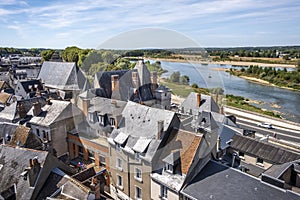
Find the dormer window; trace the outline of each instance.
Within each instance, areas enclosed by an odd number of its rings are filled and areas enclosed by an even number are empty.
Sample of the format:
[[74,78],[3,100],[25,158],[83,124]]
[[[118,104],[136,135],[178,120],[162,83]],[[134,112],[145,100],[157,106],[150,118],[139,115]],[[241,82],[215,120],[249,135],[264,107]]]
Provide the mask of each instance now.
[[115,127],[115,119],[114,118],[110,118],[110,123],[111,127]]
[[166,163],[165,164],[165,171],[170,172],[168,173],[173,173],[173,165]]
[[135,160],[140,161],[140,153],[139,152],[135,152]]
[[120,144],[116,144],[116,151],[120,151],[119,152],[121,151],[121,147]]
[[98,122],[99,120],[100,125],[104,126],[104,116],[103,115],[99,115],[98,118]]

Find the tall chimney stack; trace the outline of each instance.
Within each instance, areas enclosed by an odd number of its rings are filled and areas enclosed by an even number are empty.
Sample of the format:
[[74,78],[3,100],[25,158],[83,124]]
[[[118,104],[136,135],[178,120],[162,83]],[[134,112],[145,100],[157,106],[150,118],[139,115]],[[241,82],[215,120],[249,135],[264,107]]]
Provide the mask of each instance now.
[[111,82],[112,88],[112,92],[119,90],[119,75],[111,75]]
[[138,72],[134,71],[132,71],[132,79],[133,85],[135,89],[138,89],[139,85],[138,76]]
[[201,103],[201,94],[199,93],[197,93],[197,107],[200,107]]
[[150,75],[151,83],[151,87],[152,95],[155,96],[155,91],[157,88],[157,72],[155,71],[153,72],[151,72],[151,77]]
[[164,128],[164,122],[165,121],[161,120],[159,121],[158,122],[158,132],[157,139],[161,139],[163,134]]
[[17,105],[18,115],[19,113],[20,118],[25,118],[27,114],[25,107],[22,102],[19,102]]
[[33,106],[33,114],[34,116],[38,116],[42,111],[41,107],[41,103],[37,102],[33,103],[34,108]]

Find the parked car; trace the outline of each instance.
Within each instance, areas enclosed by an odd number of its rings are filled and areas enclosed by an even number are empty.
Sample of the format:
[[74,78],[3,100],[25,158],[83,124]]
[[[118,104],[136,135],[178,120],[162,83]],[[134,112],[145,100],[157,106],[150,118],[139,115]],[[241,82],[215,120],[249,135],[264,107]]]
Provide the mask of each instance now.
[[263,122],[258,124],[257,125],[257,126],[269,129],[272,129],[273,128],[271,123]]

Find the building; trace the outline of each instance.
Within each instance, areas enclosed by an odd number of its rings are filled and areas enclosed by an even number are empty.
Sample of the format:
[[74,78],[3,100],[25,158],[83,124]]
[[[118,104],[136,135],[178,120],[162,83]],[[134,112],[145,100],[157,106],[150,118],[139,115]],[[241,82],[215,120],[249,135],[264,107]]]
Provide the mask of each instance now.
[[38,136],[52,153],[58,156],[60,156],[68,152],[67,137],[67,132],[73,130],[76,125],[80,124],[83,120],[83,116],[81,111],[71,103],[66,101],[52,100],[47,102],[47,104],[43,106],[40,102],[36,102],[28,113],[31,118],[27,123],[28,126],[30,126],[34,134]]
[[16,86],[15,89],[15,95],[20,96],[25,99],[31,98],[37,95],[41,95],[41,92],[43,89],[42,83],[38,80],[27,80],[23,81],[18,81]]
[[300,159],[300,154],[276,145],[263,141],[258,138],[253,138],[240,135],[235,135],[230,143],[230,148],[228,151],[228,153],[233,161],[234,161],[232,165],[236,165],[240,167],[244,171],[257,177],[261,175],[265,170],[269,168],[273,165],[283,164],[287,162],[290,162],[295,160]]
[[42,187],[53,169],[57,167],[66,172],[70,173],[73,171],[69,167],[47,152],[45,151],[40,151],[22,148],[15,148],[10,146],[0,145],[0,199],[37,199],[38,193],[41,191]]
[[[98,96],[125,101],[132,101],[150,106],[154,106],[164,108],[170,109],[171,93],[169,89],[164,87],[158,88],[157,79],[157,72],[150,72],[147,67],[143,61],[138,61],[134,69],[130,70],[107,71],[99,72],[95,74],[94,86],[97,90],[96,94]],[[158,98],[155,96],[158,95]]]
[[79,68],[75,62],[44,62],[39,73],[38,77],[42,82],[45,86],[47,88],[51,91],[57,91],[62,99],[71,99],[76,96],[83,91],[89,88],[89,82],[85,77],[83,73]]
[[128,102],[123,110],[121,122],[112,132],[108,139],[110,152],[109,153],[110,159],[109,163],[110,167],[111,181],[111,193],[114,198],[129,199],[127,198],[146,199],[151,199],[151,183],[150,174],[154,171],[161,169],[165,166],[163,161],[159,159],[159,155],[161,154],[163,149],[161,149],[173,129],[179,127],[179,120],[175,113],[170,111],[153,108],[132,102]]
[[259,179],[248,175],[238,170],[224,165],[215,161],[209,161],[197,176],[188,184],[181,190],[181,199],[187,200],[216,199],[228,200],[237,199],[249,200],[258,199],[271,199],[275,200],[288,199],[295,200],[300,198],[300,195],[292,191],[278,188]]

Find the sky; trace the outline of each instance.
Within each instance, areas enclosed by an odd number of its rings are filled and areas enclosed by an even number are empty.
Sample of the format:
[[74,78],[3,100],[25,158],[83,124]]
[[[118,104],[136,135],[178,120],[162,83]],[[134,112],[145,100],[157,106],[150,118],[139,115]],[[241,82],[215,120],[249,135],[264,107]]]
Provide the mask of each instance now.
[[[127,44],[140,44],[132,46],[146,47],[147,44],[156,48],[156,43],[152,45],[147,43],[152,38],[162,42],[169,41],[164,44],[166,48],[186,46],[215,47],[260,46],[295,45],[300,45],[300,0],[275,0],[271,1],[259,0],[172,0],[165,1],[159,0],[128,1],[102,0],[75,0],[71,1],[63,0],[0,0],[0,46],[5,47],[30,48],[64,48],[68,46],[77,46],[81,48],[98,48],[104,46],[110,47],[109,43],[113,46],[121,41]],[[183,46],[179,41],[184,41],[183,37],[187,41]],[[165,33],[172,33],[168,38]]]

